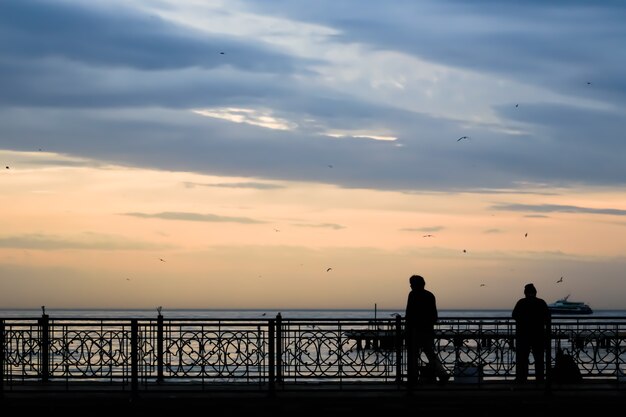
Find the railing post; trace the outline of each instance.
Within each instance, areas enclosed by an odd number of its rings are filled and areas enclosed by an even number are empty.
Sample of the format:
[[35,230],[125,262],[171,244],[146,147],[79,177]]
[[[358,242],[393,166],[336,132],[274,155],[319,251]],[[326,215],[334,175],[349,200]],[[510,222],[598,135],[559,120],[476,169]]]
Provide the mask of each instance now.
[[138,323],[137,319],[131,319],[131,394],[133,398],[137,396],[139,383],[138,378],[138,352],[139,336]]
[[159,311],[157,319],[157,337],[156,346],[157,376],[157,382],[161,383],[164,379],[163,372],[164,374],[164,352],[163,348],[164,342],[164,322],[163,317]]
[[615,322],[615,325],[613,333],[616,337],[612,340],[615,347],[614,355],[615,359],[616,379],[617,384],[618,388],[623,379],[623,375],[620,366],[620,347],[619,328],[619,324]]
[[39,321],[41,334],[40,343],[41,367],[40,374],[42,382],[48,382],[49,378],[49,349],[50,343],[49,336],[49,316],[45,312],[45,308],[46,307],[42,306],[42,315]]
[[282,340],[282,316],[280,312],[276,315],[276,343],[275,347],[276,351],[276,365],[275,367],[276,371],[276,375],[275,380],[278,382],[282,382],[282,345],[283,347]]
[[552,323],[550,315],[547,320],[546,329],[546,336],[545,357],[544,361],[545,365],[545,389],[546,393],[551,393],[552,375]]
[[395,346],[396,350],[396,382],[401,384],[403,377],[402,372],[403,344],[402,319],[400,315],[395,315],[395,336],[396,342]]
[[4,380],[5,376],[4,372],[5,366],[5,326],[4,319],[0,319],[0,397],[2,396],[4,389]]
[[269,373],[268,378],[270,395],[274,395],[275,391],[275,376],[276,378],[275,369],[275,319],[268,319],[268,356],[269,360],[268,369]]

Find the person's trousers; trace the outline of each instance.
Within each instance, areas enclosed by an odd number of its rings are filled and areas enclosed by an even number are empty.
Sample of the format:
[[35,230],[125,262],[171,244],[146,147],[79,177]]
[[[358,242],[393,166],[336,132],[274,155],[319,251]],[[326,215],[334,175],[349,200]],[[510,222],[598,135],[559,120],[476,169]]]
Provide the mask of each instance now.
[[543,345],[543,342],[531,343],[524,341],[517,340],[516,353],[516,381],[523,382],[528,379],[529,371],[529,357],[532,352],[534,363],[535,379],[538,381],[543,381],[545,372],[545,349]]
[[410,384],[416,383],[419,378],[419,367],[421,360],[421,352],[425,354],[429,365],[433,366],[436,374],[440,378],[447,377],[448,373],[439,358],[434,349],[434,334],[424,333],[409,329],[406,341],[407,347],[407,379]]

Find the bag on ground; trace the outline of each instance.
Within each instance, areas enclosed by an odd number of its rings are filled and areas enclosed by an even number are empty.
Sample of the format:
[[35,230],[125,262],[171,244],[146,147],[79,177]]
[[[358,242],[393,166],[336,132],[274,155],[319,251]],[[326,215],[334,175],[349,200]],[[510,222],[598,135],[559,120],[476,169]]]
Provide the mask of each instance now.
[[555,366],[553,370],[553,378],[555,382],[564,383],[576,383],[582,381],[582,375],[573,357],[566,351],[559,349],[556,354],[555,362]]

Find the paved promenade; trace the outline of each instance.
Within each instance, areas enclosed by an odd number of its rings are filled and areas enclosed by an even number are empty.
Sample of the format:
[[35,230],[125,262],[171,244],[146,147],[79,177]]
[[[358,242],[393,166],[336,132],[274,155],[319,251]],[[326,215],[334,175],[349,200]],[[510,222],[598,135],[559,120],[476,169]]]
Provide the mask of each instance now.
[[218,414],[260,416],[291,415],[350,416],[382,416],[451,415],[502,416],[525,413],[532,417],[561,415],[593,417],[598,411],[604,414],[611,409],[622,409],[626,404],[626,388],[625,384],[591,382],[569,386],[555,386],[550,390],[533,383],[521,386],[508,383],[483,384],[479,387],[450,383],[446,385],[423,385],[409,391],[404,386],[359,384],[336,386],[314,385],[280,386],[272,396],[266,390],[236,389],[227,388],[219,389],[192,390],[166,386],[141,392],[133,399],[128,390],[106,391],[91,389],[68,391],[62,387],[50,385],[4,392],[0,404],[3,411],[25,413],[68,414],[77,412],[101,415],[114,415],[118,412],[175,416],[179,413],[199,412],[203,415]]

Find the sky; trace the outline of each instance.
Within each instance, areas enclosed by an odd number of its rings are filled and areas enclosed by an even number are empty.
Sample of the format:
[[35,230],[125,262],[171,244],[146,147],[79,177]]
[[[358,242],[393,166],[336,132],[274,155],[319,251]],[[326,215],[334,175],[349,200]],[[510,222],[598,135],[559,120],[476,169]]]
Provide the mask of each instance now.
[[566,296],[599,309],[626,309],[626,77],[626,3],[619,1],[592,1],[338,0],[1,0],[0,13],[0,308],[235,308],[352,308],[405,309],[411,274],[422,274],[440,309],[511,309],[530,281],[548,303]]

